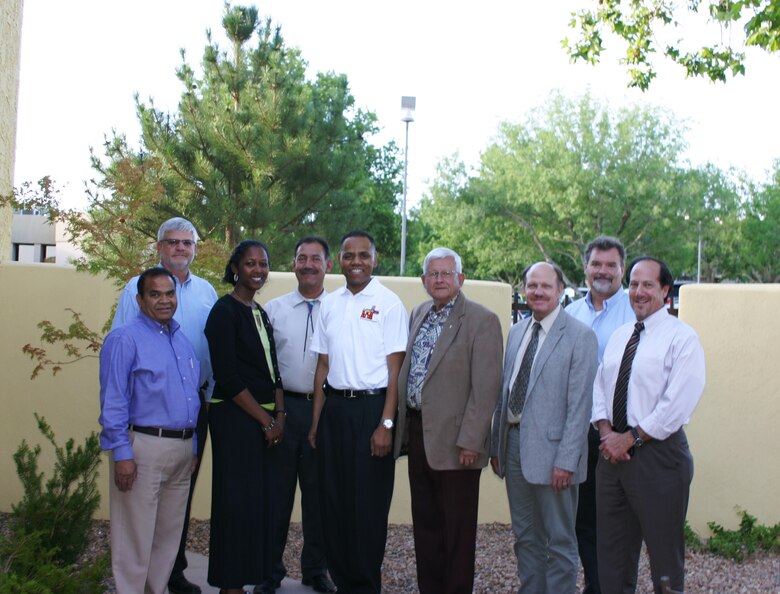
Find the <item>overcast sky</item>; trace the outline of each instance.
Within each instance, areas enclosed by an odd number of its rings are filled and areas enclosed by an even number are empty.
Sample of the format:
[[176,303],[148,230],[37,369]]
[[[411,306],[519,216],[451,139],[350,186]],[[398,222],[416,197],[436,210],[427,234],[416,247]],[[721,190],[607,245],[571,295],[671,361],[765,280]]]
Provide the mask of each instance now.
[[[425,192],[439,160],[456,152],[470,165],[475,165],[503,120],[521,121],[529,109],[542,104],[554,88],[573,98],[587,91],[616,108],[630,103],[666,106],[689,126],[687,158],[695,165],[710,161],[722,168],[737,167],[760,181],[780,154],[780,110],[776,108],[780,75],[780,58],[751,52],[747,75],[724,85],[685,79],[674,66],[664,66],[648,94],[626,88],[626,72],[617,63],[622,49],[618,44],[599,66],[571,65],[561,45],[572,8],[583,2],[491,1],[479,2],[333,0],[268,0],[257,5],[260,12],[281,25],[286,44],[299,47],[312,75],[321,70],[346,74],[358,106],[376,112],[382,131],[373,141],[380,144],[392,138],[403,147],[404,133],[400,105],[402,95],[417,96],[417,106],[409,137],[409,200],[414,205]],[[99,149],[105,135],[115,128],[135,144],[139,134],[132,97],[137,91],[144,100],[153,97],[158,108],[175,110],[181,90],[174,71],[181,62],[179,48],[185,48],[189,63],[198,67],[209,27],[226,48],[220,25],[225,5],[217,0],[78,0],[26,0],[24,6],[15,185],[51,174],[62,188],[65,205],[84,205],[83,180],[90,178],[89,146]]]

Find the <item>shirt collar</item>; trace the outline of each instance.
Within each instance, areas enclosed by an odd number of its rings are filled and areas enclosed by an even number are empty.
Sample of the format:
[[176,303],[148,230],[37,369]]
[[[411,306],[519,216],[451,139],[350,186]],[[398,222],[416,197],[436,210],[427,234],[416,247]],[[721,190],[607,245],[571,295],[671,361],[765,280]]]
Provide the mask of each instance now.
[[[626,296],[623,288],[621,284],[621,286],[615,294],[614,294],[603,302],[603,307],[602,311],[608,310],[613,307],[621,300]],[[596,312],[592,299],[592,291],[588,290],[585,299],[588,306],[592,311]]]
[[432,303],[428,313],[428,318],[432,321],[440,320],[449,316],[451,312],[460,293],[458,293],[455,297],[439,310],[437,312],[435,303]]
[[[184,282],[182,283],[180,282],[178,278],[175,274],[171,273],[173,276],[176,283],[177,284],[182,286],[187,284],[191,282],[192,274],[190,270],[188,270],[188,273],[186,278]],[[159,268],[164,268],[164,267],[161,262],[157,264]]]
[[[559,303],[556,308],[549,314],[543,319],[539,322],[545,334],[548,334],[551,328],[559,314],[562,308]],[[532,317],[531,320],[531,325],[538,320]]]
[[167,325],[154,320],[142,311],[139,311],[139,317],[144,325],[156,332],[160,332],[169,331],[171,335],[176,332],[180,327],[179,323],[174,319],[172,318]]
[[666,305],[643,320],[644,326],[646,330],[650,329],[650,330],[666,321],[670,315],[666,307]]
[[343,290],[345,294],[350,295],[358,296],[359,295],[371,296],[376,294],[377,284],[378,286],[379,282],[376,277],[372,276],[369,282],[362,290],[357,293],[352,293],[349,289],[345,283]]
[[327,290],[323,287],[322,292],[316,297],[312,299],[303,296],[300,292],[297,286],[294,292],[295,296],[295,305],[296,305],[308,302],[317,302],[322,300],[327,294]]

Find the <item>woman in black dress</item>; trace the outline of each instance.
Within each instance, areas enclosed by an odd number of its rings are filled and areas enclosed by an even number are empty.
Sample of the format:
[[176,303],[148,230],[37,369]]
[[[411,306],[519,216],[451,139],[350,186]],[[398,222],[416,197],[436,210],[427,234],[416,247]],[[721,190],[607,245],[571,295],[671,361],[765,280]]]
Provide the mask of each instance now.
[[245,240],[236,247],[226,267],[224,281],[234,285],[233,291],[218,300],[211,311],[205,326],[215,381],[215,388],[209,410],[213,475],[208,582],[223,594],[243,593],[243,585],[261,583],[271,575],[272,555],[273,487],[273,449],[283,438],[284,417],[282,384],[277,364],[272,330],[265,312],[254,300],[255,293],[264,285],[270,269],[267,248],[259,241]]

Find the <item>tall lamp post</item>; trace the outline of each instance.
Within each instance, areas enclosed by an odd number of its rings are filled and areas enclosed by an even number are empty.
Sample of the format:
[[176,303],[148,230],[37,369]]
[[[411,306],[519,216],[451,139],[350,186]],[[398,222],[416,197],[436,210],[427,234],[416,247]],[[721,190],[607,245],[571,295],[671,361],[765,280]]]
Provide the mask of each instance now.
[[403,116],[401,121],[405,122],[405,154],[403,184],[403,202],[402,219],[401,242],[400,276],[403,276],[405,272],[406,250],[407,205],[407,184],[408,162],[408,148],[409,124],[414,121],[413,113],[416,105],[416,97],[402,96],[402,104]]

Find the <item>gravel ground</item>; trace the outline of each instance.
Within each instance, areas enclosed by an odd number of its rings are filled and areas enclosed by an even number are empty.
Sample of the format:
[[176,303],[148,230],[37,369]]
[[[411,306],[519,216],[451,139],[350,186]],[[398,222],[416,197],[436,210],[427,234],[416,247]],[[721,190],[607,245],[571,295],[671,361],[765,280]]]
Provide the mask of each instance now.
[[[780,593],[780,555],[757,554],[740,564],[705,553],[689,552],[686,559],[686,591],[690,594],[718,594],[739,593],[749,594]],[[510,526],[503,524],[480,525],[478,532],[475,592],[482,594],[515,593],[518,587]],[[415,561],[411,525],[390,525],[383,571],[384,591],[390,594],[416,593]],[[297,560],[300,553],[301,541],[300,524],[292,524],[284,561],[292,578],[300,578]],[[209,522],[193,520],[190,527],[188,549],[208,556]],[[90,555],[108,550],[108,521],[95,521],[90,546]],[[639,593],[652,592],[647,559],[643,554],[640,569]],[[110,581],[105,592],[113,592]]]

